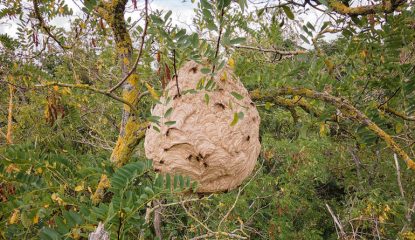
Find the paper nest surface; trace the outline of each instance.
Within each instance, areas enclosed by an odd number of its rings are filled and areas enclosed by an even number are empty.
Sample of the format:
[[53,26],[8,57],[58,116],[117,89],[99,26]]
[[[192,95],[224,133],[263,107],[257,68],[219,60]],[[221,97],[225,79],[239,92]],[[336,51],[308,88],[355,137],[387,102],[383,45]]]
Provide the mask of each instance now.
[[152,123],[151,127],[147,130],[144,144],[146,157],[151,159],[155,170],[162,173],[177,174],[188,176],[192,179],[199,182],[197,192],[205,193],[225,191],[233,189],[240,185],[253,171],[260,151],[259,132],[260,117],[254,103],[250,99],[248,92],[228,66],[217,72],[214,79],[200,71],[204,66],[192,61],[185,64],[178,72],[178,81],[181,94],[179,98],[175,80],[170,81],[166,88],[167,96],[160,98],[160,102],[152,110],[152,115],[158,118],[159,124]]

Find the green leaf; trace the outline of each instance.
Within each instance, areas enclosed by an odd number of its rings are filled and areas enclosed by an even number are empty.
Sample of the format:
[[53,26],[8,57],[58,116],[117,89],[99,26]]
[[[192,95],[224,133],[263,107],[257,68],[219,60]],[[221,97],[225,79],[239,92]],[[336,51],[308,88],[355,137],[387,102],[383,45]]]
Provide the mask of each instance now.
[[158,116],[150,116],[146,118],[148,119],[147,120],[154,123],[159,123],[160,117]]
[[244,98],[243,96],[236,92],[231,92],[231,95],[235,97],[236,99],[241,100]]
[[242,37],[237,37],[237,38],[230,40],[230,45],[234,45],[238,44],[243,43],[246,41],[246,38]]
[[324,22],[320,30],[321,31],[328,27],[330,24],[330,23],[331,22],[328,21]]
[[306,26],[313,31],[315,31],[315,29],[313,25],[309,22],[307,22]]
[[54,230],[50,228],[46,227],[43,227],[40,233],[40,239],[45,240],[60,240],[61,238],[59,234]]
[[294,15],[290,8],[287,6],[282,6],[283,10],[288,18],[292,20],[294,20]]
[[164,21],[158,16],[154,15],[151,15],[150,18],[153,22],[154,24],[159,25],[164,25]]
[[306,43],[310,44],[309,40],[304,36],[305,35],[300,34],[300,38]]
[[164,21],[167,21],[170,17],[172,15],[172,11],[170,10],[165,14],[164,19]]
[[165,125],[170,126],[175,124],[177,122],[175,121],[167,121],[166,123],[165,121]]
[[173,108],[171,107],[165,112],[164,117],[166,118],[170,116],[173,111]]
[[210,99],[208,94],[206,93],[205,92],[204,99],[204,100],[207,106],[209,103],[209,99]]
[[200,71],[204,74],[209,74],[211,71],[211,69],[209,68],[202,68]]
[[171,188],[171,178],[170,174],[166,174],[165,179],[166,177],[166,186],[167,188]]
[[148,186],[147,186],[144,188],[144,192],[149,196],[153,196],[154,195],[154,191]]
[[82,8],[83,11],[87,13],[91,12],[93,8],[94,8],[97,3],[97,1],[95,0],[85,0],[84,2],[84,6],[86,7]]
[[238,0],[238,3],[241,9],[242,13],[243,13],[245,8],[247,5],[247,0]]
[[160,130],[157,126],[153,126],[153,129],[158,132],[160,132]]
[[185,183],[184,179],[182,175],[180,175],[179,178],[180,188],[183,189],[184,189],[185,185]]
[[245,118],[244,117],[244,113],[243,112],[239,112],[238,114],[238,118],[241,119]]
[[273,104],[269,102],[266,102],[265,104],[265,108],[266,110],[270,110]]

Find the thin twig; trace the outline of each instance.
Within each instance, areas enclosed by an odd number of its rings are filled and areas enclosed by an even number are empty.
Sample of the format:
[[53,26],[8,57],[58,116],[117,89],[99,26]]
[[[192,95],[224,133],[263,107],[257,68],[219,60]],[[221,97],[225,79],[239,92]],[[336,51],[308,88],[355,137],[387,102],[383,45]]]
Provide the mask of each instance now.
[[400,193],[403,199],[405,199],[404,190],[402,185],[401,178],[400,166],[398,160],[397,154],[395,152],[393,155],[395,163],[397,175],[397,182],[399,187]]
[[110,93],[111,93],[121,86],[133,73],[135,70],[136,72],[137,67],[142,55],[143,55],[143,49],[147,32],[148,26],[148,0],[145,0],[145,23],[143,33],[141,37],[141,41],[139,50],[137,58],[132,68],[124,78],[114,86],[107,91]]
[[178,95],[179,98],[181,96],[178,82],[178,77],[176,65],[176,51],[177,50],[173,49],[173,63],[174,73],[174,77],[176,82],[176,86]]
[[[217,58],[218,57],[220,45],[221,39],[223,29],[222,22],[223,24],[223,19],[225,12],[224,8],[223,10],[222,8],[221,12],[219,24],[220,25],[219,28],[218,38],[216,44],[216,49],[214,59],[215,62]],[[216,68],[216,64],[214,63],[212,67],[211,76],[212,74],[212,80]]]
[[220,228],[221,224],[222,224],[232,211],[234,209],[239,198],[243,188],[239,188],[238,193],[234,202],[232,206],[231,207],[224,216],[219,223],[217,229],[219,232]]
[[391,96],[385,101],[378,106],[378,108],[380,108],[391,100],[398,92],[401,88],[402,87],[398,87],[392,95],[393,96]]
[[345,239],[346,235],[346,233],[344,231],[343,227],[338,219],[332,210],[330,206],[326,203],[325,205],[333,219],[334,222],[336,226],[336,230],[338,228],[340,232],[340,234],[339,238],[341,239]]
[[105,95],[129,106],[132,111],[136,112],[136,108],[129,102],[120,97],[117,96],[107,91],[95,88],[89,85],[85,84],[69,84],[57,82],[48,82],[44,84],[35,85],[36,88],[48,87],[53,86],[67,87],[72,88],[76,88],[86,90]]
[[64,50],[70,49],[72,47],[66,46],[59,41],[55,35],[53,35],[50,28],[46,23],[43,17],[40,12],[38,3],[39,4],[38,0],[33,0],[34,9],[35,17],[39,20],[39,24],[42,29],[46,32],[49,37],[50,37]]
[[282,56],[291,56],[295,55],[304,54],[307,52],[303,50],[288,51],[276,49],[269,49],[260,47],[256,47],[241,45],[237,45],[239,46],[234,46],[234,48],[239,49],[244,49],[258,51],[266,53],[274,53],[278,54]]

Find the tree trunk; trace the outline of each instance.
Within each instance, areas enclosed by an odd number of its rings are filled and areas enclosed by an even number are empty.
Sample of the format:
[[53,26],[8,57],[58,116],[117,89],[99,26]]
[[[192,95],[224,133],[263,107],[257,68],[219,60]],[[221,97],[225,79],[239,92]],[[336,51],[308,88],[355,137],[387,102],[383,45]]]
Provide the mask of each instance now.
[[[124,13],[127,0],[114,0],[110,3],[104,4],[105,13],[103,15],[104,18],[110,26],[112,30],[116,45],[116,49],[122,73],[122,78],[127,77],[133,64],[132,57],[133,50],[131,38],[124,17]],[[146,125],[139,120],[137,116],[128,105],[124,105],[122,112],[122,119],[118,139],[111,155],[111,161],[118,167],[126,163],[130,158],[135,148],[144,136]],[[130,103],[134,106],[139,94],[139,82],[137,73],[132,73],[122,85],[122,96],[124,100]]]

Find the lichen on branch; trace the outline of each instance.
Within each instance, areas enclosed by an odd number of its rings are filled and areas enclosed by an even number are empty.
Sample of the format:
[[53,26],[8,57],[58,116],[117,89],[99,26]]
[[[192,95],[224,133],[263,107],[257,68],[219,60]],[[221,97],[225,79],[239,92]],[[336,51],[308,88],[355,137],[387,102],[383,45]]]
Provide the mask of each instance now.
[[273,101],[276,96],[282,96],[286,95],[299,96],[320,100],[333,105],[339,109],[344,115],[350,118],[355,120],[361,124],[365,126],[379,137],[385,141],[392,151],[402,158],[410,169],[415,170],[415,163],[403,149],[394,141],[392,137],[383,130],[375,123],[371,120],[363,113],[357,109],[350,103],[346,99],[338,97],[333,96],[327,93],[315,91],[307,88],[301,88],[283,87],[269,90],[261,91],[257,89],[251,92],[251,96],[253,100],[258,100]]

